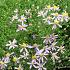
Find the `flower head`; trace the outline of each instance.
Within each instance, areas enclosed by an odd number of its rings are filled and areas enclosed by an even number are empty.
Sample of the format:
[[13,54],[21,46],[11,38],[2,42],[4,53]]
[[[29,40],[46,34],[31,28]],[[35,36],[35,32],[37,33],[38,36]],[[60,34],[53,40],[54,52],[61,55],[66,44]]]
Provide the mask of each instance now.
[[18,25],[18,30],[17,28],[16,32],[20,31],[24,30],[22,31],[27,31],[26,27],[29,25],[24,24],[22,25]]
[[10,40],[8,44],[5,45],[10,47],[9,48],[9,49],[13,48],[13,49],[19,46],[15,44],[17,43],[16,39],[15,39],[11,42]]

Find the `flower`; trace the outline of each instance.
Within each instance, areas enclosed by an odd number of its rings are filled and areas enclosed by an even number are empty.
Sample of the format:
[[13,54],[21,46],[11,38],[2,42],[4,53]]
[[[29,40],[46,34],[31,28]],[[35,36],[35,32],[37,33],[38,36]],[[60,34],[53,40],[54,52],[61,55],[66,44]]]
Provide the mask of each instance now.
[[3,63],[9,63],[10,62],[10,58],[7,56],[8,57],[4,57],[1,59],[5,62]]
[[30,13],[31,9],[27,10],[25,10],[25,13],[28,18],[30,17],[31,19],[32,14]]
[[54,35],[54,33],[49,36],[48,35],[44,37],[41,38],[45,38],[43,42],[43,43],[47,44],[46,45],[50,43],[50,44],[56,40],[57,37],[58,39],[58,35]]
[[23,70],[22,66],[21,65],[20,63],[19,66],[20,67],[15,67],[15,69],[19,70]]
[[19,66],[20,67],[15,67],[15,69],[19,70],[23,70],[22,66],[21,65],[20,63]]
[[21,18],[17,20],[20,22],[22,22],[22,26],[24,23],[25,21],[26,23],[26,19],[28,18],[24,17],[24,15],[21,15]]
[[53,5],[53,10],[55,11],[59,11],[59,9],[60,11],[59,6]]
[[19,59],[15,56],[16,57],[13,57],[12,61],[15,62]]
[[54,51],[55,49],[55,52],[57,47],[58,49],[58,46],[56,46],[57,42],[53,42],[50,46],[51,50]]
[[65,21],[68,22],[69,18],[68,13],[66,11],[62,13],[62,16]]
[[33,47],[25,43],[21,44],[19,44],[21,49],[20,52],[21,53],[23,54],[19,56],[21,56],[25,59],[28,59],[29,53],[27,48],[31,48]]
[[46,61],[47,60],[46,55],[47,57],[48,53],[44,52],[44,49],[40,49],[42,50],[37,51],[35,55],[36,55],[39,61],[40,59],[43,63],[45,58]]
[[5,68],[6,66],[7,68],[7,64],[2,60],[0,60],[0,68],[1,70]]
[[30,65],[30,70],[32,67],[32,65],[35,69],[36,67],[36,65],[37,63],[35,59],[32,59],[31,63],[29,62],[26,63]]
[[9,48],[9,49],[13,48],[13,49],[19,46],[17,44],[16,46],[17,40],[15,39],[11,42],[10,40],[8,44],[5,45],[10,47]]
[[24,24],[22,25],[18,25],[18,29],[15,31],[17,32],[21,30],[26,31],[27,31],[26,27],[29,25]]
[[37,63],[38,66],[34,67],[37,68],[39,70],[48,70],[44,67],[42,67],[46,64],[44,63]]
[[47,5],[47,10],[50,10],[48,11],[52,10],[54,10],[52,9],[54,8],[49,5]]
[[62,27],[59,23],[61,22],[56,19],[55,19],[53,23],[52,22],[53,26],[52,29],[56,29],[58,25],[61,29]]
[[53,61],[54,64],[56,59],[57,61],[59,58],[57,55],[58,52],[52,53],[51,51],[52,57],[51,58]]
[[15,21],[13,20],[18,19],[18,14],[17,14],[12,17],[12,21]]
[[65,51],[64,46],[61,46],[57,48],[60,48],[56,51],[61,51],[59,52],[64,53],[64,49]]

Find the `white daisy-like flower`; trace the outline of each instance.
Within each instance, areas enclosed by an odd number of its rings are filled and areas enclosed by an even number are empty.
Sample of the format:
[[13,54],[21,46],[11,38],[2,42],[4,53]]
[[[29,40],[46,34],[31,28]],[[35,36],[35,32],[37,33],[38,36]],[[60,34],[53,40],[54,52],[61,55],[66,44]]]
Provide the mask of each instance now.
[[24,21],[25,23],[27,18],[23,15],[22,14],[20,19],[17,20],[22,23],[23,26],[24,23]]
[[27,31],[26,27],[29,25],[24,24],[22,25],[18,25],[18,30],[17,28],[16,32],[20,31],[24,30],[22,31]]
[[61,51],[59,52],[64,53],[64,49],[65,51],[64,46],[60,46],[58,50],[56,51]]
[[19,46],[17,44],[16,46],[17,40],[15,39],[11,42],[10,40],[8,44],[5,45],[10,47],[9,48],[9,49],[13,48],[13,49]]
[[24,70],[22,66],[21,65],[20,63],[19,66],[20,67],[15,67],[16,70]]
[[57,54],[58,52],[53,53],[51,52],[52,57],[50,58],[52,59],[54,64],[55,64],[55,60],[57,60],[61,57],[58,57]]
[[18,19],[18,14],[14,14],[16,15],[13,15],[12,20],[13,21],[17,19]]

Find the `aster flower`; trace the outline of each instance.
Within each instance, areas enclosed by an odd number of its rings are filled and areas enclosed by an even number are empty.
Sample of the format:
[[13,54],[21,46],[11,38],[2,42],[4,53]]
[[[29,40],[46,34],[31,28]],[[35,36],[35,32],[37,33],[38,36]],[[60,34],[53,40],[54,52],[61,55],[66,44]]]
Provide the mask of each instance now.
[[58,52],[53,53],[51,52],[52,57],[50,58],[52,59],[54,64],[55,64],[55,60],[57,60],[61,57],[58,57],[57,54]]
[[46,61],[47,59],[47,57],[45,57],[49,54],[45,52],[44,53],[44,49],[40,49],[42,50],[37,51],[35,55],[36,55],[39,61],[39,58],[43,63],[45,58]]
[[31,63],[29,62],[26,63],[30,65],[30,70],[32,67],[36,68],[36,65],[37,63],[35,59],[32,59]]
[[24,17],[24,14],[23,16],[22,14],[20,19],[17,20],[22,23],[23,26],[24,22],[26,22],[26,19],[28,18]]
[[37,63],[38,66],[34,67],[37,68],[39,70],[48,70],[44,67],[42,67],[46,64],[44,63]]
[[41,37],[44,38],[45,38],[43,42],[44,43],[47,45],[50,41],[48,34],[46,37]]
[[58,46],[56,46],[57,42],[53,42],[50,46],[51,50],[54,51],[55,49],[55,52],[57,47],[58,49]]
[[62,13],[63,18],[67,23],[69,19],[68,13],[66,11]]
[[3,63],[9,63],[10,62],[10,58],[8,57],[4,57],[1,59],[5,62]]
[[57,51],[61,51],[59,52],[64,53],[64,49],[65,51],[64,46],[60,46],[60,48],[59,46]]
[[24,24],[22,25],[18,25],[18,30],[17,28],[16,32],[20,31],[24,30],[22,31],[27,31],[26,27],[29,25]]
[[15,67],[15,69],[20,70],[24,70],[21,65],[20,63],[19,66],[20,67]]
[[47,10],[49,11],[53,10],[53,7],[49,5],[47,5]]
[[51,19],[55,20],[55,19],[61,22],[63,22],[63,18],[61,14],[59,14],[56,12],[57,13],[53,13],[50,15],[54,17]]
[[60,11],[59,6],[53,5],[53,10],[55,11],[59,11],[59,9]]
[[31,9],[27,10],[25,10],[25,13],[28,18],[32,16],[31,12],[30,14]]
[[40,16],[44,17],[47,16],[48,11],[47,10],[45,11],[46,10],[42,10],[38,12],[38,18]]
[[0,70],[6,69],[4,68],[8,66],[7,65],[4,61],[0,59]]
[[50,24],[48,25],[52,24],[52,17],[50,16],[46,16],[48,17],[43,19],[45,22],[46,23]]
[[44,37],[41,38],[45,38],[43,42],[43,43],[47,44],[46,45],[50,43],[50,44],[56,40],[57,37],[58,39],[58,35],[54,35],[54,33],[49,36],[48,35]]
[[27,48],[31,48],[33,47],[25,43],[21,44],[19,44],[21,49],[20,52],[21,53],[23,54],[19,56],[21,56],[25,59],[28,59],[29,53],[27,49]]
[[14,14],[16,15],[13,15],[12,20],[13,21],[16,19],[18,19],[18,14]]
[[16,46],[17,40],[15,39],[11,42],[10,40],[8,44],[5,45],[10,47],[9,48],[9,49],[13,48],[13,49],[19,46],[17,44]]
[[15,15],[13,15],[12,20],[13,21],[16,19],[18,19],[18,9],[15,9],[14,11]]
[[57,20],[57,19],[53,21],[55,22],[52,23],[53,26],[52,29],[56,29],[58,25],[61,29],[62,27],[59,23],[61,22]]

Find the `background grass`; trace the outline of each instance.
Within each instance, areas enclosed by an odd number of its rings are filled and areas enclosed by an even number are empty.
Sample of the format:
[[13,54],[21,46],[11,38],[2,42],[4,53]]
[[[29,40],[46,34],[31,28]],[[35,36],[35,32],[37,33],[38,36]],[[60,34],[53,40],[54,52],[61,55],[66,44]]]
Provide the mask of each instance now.
[[[8,41],[9,40],[13,40],[14,38],[17,39],[18,43],[21,43],[26,42],[32,44],[36,43],[38,44],[42,44],[43,39],[42,41],[41,38],[41,37],[47,35],[45,34],[49,34],[52,33],[50,27],[44,25],[43,22],[38,22],[42,19],[37,18],[37,11],[39,10],[35,10],[37,7],[38,5],[40,8],[41,9],[46,5],[52,4],[59,5],[59,8],[60,6],[61,10],[65,10],[64,9],[69,13],[70,16],[70,0],[28,0],[30,1],[26,0],[0,0],[0,57],[1,57],[4,55],[4,51],[6,51],[6,46],[5,46]],[[66,49],[66,51],[62,56],[61,54],[61,58],[63,62],[59,64],[56,65],[59,66],[70,66],[70,61],[68,61],[68,57],[67,59],[65,58],[66,56],[69,57],[70,57],[70,21],[66,23],[61,24],[63,25],[62,29],[58,29],[55,31],[59,36],[59,37],[58,41],[60,45],[63,41]],[[14,13],[13,12],[16,8],[19,9],[19,13],[20,15],[23,14],[25,9],[31,9],[32,15],[32,17],[29,21],[28,19],[28,23],[32,23],[33,25],[32,27],[28,27],[29,32],[28,33],[24,31],[23,31],[16,33],[17,25],[19,23],[13,22],[11,25],[10,20],[10,16],[11,18]],[[49,63],[49,61],[47,65],[48,69],[49,70],[52,70],[53,66],[54,65],[51,65],[52,62]],[[37,36],[38,34],[37,39],[33,39],[32,36],[32,34],[37,34]],[[40,26],[40,28],[37,27]],[[66,30],[63,29],[66,28]],[[67,35],[69,36],[66,36]],[[51,69],[50,68],[51,66]]]

